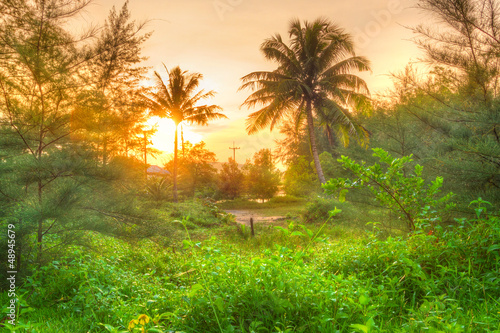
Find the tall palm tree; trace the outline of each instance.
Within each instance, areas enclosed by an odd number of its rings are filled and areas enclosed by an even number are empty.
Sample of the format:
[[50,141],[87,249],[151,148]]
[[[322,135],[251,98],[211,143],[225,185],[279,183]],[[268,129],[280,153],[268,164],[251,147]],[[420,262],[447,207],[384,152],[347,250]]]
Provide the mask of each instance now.
[[362,138],[367,136],[367,132],[353,120],[350,111],[366,103],[369,92],[365,81],[350,72],[369,70],[369,62],[366,58],[355,55],[352,37],[343,30],[326,19],[318,19],[312,22],[304,22],[303,26],[299,20],[292,20],[289,32],[290,40],[288,46],[279,34],[265,40],[261,47],[265,57],[278,63],[278,68],[272,72],[266,71],[253,72],[243,77],[241,89],[249,88],[254,91],[242,104],[249,107],[264,106],[259,110],[250,114],[247,119],[247,132],[251,134],[268,127],[272,128],[292,116],[298,129],[305,119],[307,125],[311,149],[317,174],[321,184],[326,182],[319,159],[314,131],[314,119],[316,118],[329,129],[337,129],[340,134],[352,135]]
[[208,121],[223,118],[227,118],[224,114],[217,112],[222,109],[216,105],[198,105],[200,101],[214,96],[216,92],[212,91],[197,90],[203,76],[199,73],[190,73],[187,71],[183,71],[177,66],[170,71],[164,66],[168,74],[168,81],[164,81],[158,72],[154,71],[155,79],[155,90],[143,94],[144,99],[152,115],[174,120],[175,126],[174,157],[173,184],[173,193],[174,201],[178,202],[177,193],[178,128],[178,125],[184,122],[191,124],[208,125]]

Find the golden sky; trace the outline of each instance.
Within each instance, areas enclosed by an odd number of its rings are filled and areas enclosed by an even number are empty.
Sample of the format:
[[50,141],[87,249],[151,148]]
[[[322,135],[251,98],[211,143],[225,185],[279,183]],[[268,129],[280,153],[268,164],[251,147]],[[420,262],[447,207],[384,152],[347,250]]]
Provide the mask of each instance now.
[[[235,0],[130,0],[129,5],[133,19],[139,21],[150,20],[145,31],[154,31],[152,37],[145,43],[143,54],[149,58],[145,64],[166,77],[162,62],[170,69],[178,65],[184,70],[199,72],[205,76],[201,88],[216,90],[217,94],[210,103],[220,105],[229,119],[211,122],[208,127],[196,126],[184,126],[184,139],[195,141],[204,140],[210,150],[216,153],[219,161],[226,161],[233,153],[229,148],[234,140],[241,149],[236,151],[236,161],[242,163],[261,148],[274,148],[274,140],[279,133],[266,130],[251,136],[246,135],[244,122],[247,115],[253,111],[240,107],[250,91],[238,92],[241,77],[253,71],[274,69],[276,65],[265,60],[259,49],[261,43],[276,32],[286,37],[290,19],[313,20],[322,16],[338,24],[354,36],[357,47],[357,54],[368,57],[372,63],[372,73],[360,74],[367,82],[372,93],[381,92],[390,86],[389,73],[401,70],[410,61],[416,61],[421,54],[412,41],[412,32],[405,26],[415,26],[423,20],[423,16],[415,7],[415,0]],[[96,0],[87,9],[85,20],[89,23],[102,23],[113,5],[119,10],[124,1],[110,0]],[[161,120],[158,133],[153,140],[155,148],[173,152],[173,126]],[[155,162],[160,164],[165,157],[161,157]]]

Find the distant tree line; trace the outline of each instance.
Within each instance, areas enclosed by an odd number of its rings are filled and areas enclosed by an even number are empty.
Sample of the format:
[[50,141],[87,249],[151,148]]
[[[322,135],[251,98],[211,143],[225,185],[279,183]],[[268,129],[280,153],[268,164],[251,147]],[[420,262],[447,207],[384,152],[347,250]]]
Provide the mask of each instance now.
[[[263,149],[256,153],[242,165],[237,164],[231,157],[226,163],[218,163],[215,154],[207,149],[203,141],[194,145],[187,141],[178,156],[178,190],[181,199],[196,198],[208,198],[219,200],[243,198],[260,199],[269,199],[278,194],[281,182],[281,173],[277,168],[273,159],[270,149]],[[149,181],[150,195],[153,200],[160,201],[174,200],[172,195],[173,177],[169,176],[152,177]],[[167,170],[173,170],[174,160],[173,158],[164,165]]]

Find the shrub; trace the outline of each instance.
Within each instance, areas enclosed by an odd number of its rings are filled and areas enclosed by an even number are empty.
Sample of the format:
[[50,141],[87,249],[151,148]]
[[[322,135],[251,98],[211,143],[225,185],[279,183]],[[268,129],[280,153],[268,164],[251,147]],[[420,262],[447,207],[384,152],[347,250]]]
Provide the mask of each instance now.
[[327,194],[338,194],[339,201],[343,202],[349,189],[368,187],[376,200],[399,215],[406,223],[409,231],[414,231],[418,223],[429,223],[434,226],[440,219],[437,213],[438,209],[442,210],[451,206],[446,204],[452,196],[452,192],[438,198],[443,181],[443,177],[438,177],[428,185],[421,176],[423,168],[419,165],[414,166],[414,173],[407,172],[408,165],[412,160],[410,155],[400,158],[395,158],[381,148],[373,148],[374,156],[378,157],[381,164],[385,166],[385,171],[379,163],[366,167],[365,162],[357,163],[345,156],[339,159],[345,169],[350,170],[354,175],[355,179],[336,178],[329,181],[322,186]]
[[329,217],[329,212],[335,209],[336,205],[334,201],[330,199],[328,199],[321,197],[316,197],[312,202],[308,203],[305,210],[302,214],[302,220],[306,223],[322,222],[326,221]]

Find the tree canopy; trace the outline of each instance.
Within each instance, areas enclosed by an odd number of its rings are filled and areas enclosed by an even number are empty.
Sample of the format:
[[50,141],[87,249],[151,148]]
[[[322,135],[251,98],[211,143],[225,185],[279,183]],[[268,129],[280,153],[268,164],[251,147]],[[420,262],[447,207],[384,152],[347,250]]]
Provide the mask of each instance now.
[[347,136],[352,135],[362,140],[367,138],[367,131],[352,118],[351,112],[367,105],[368,88],[365,81],[350,72],[369,70],[369,62],[366,58],[355,55],[352,37],[339,27],[325,18],[302,24],[299,20],[292,20],[289,30],[290,41],[288,45],[279,34],[268,39],[261,45],[261,49],[267,59],[274,61],[278,64],[278,68],[272,72],[264,71],[250,73],[242,78],[243,84],[240,89],[250,88],[254,91],[245,101],[244,105],[251,107],[262,105],[261,109],[249,115],[247,121],[247,131],[251,134],[267,127],[273,128],[287,118],[292,119],[298,129],[305,119],[307,126],[311,149],[317,174],[321,183],[326,182],[319,160],[314,125],[315,118],[329,129],[334,128],[347,141]]

